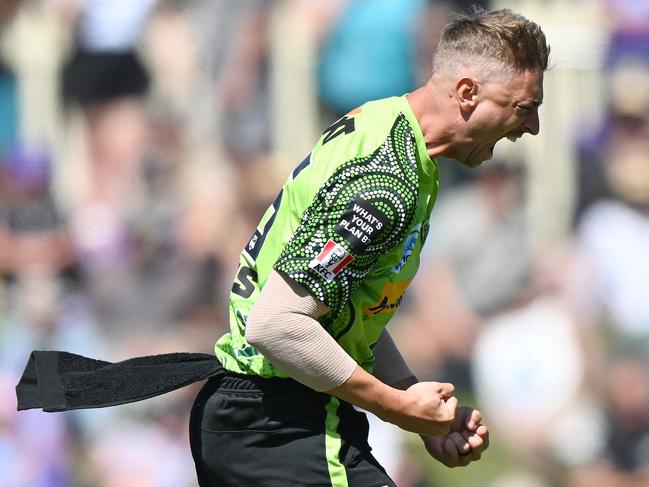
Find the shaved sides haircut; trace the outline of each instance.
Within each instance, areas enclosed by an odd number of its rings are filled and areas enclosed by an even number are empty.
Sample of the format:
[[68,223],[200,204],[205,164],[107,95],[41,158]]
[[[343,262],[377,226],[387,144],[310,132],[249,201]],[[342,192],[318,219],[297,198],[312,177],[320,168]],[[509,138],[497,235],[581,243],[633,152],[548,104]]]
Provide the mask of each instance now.
[[456,15],[454,20],[444,28],[434,59],[433,72],[440,73],[461,74],[457,71],[467,67],[477,67],[494,78],[508,77],[517,72],[541,68],[544,72],[547,68],[550,47],[547,43],[545,35],[539,26],[526,18],[507,9],[488,11],[475,6],[470,13]]

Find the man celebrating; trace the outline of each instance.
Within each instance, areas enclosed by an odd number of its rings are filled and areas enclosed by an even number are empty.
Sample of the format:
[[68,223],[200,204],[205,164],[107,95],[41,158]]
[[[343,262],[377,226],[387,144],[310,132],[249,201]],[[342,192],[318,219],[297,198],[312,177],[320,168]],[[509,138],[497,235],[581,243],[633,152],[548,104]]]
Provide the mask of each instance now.
[[197,397],[192,413],[191,444],[201,486],[287,486],[291,485],[370,486],[395,485],[371,454],[367,439],[368,425],[364,414],[352,407],[356,405],[405,430],[420,434],[431,456],[451,468],[479,459],[490,439],[478,410],[458,406],[452,384],[416,381],[385,329],[417,269],[439,183],[437,156],[453,159],[473,168],[492,157],[495,144],[506,137],[512,140],[539,131],[538,109],[543,97],[542,83],[550,50],[540,26],[508,10],[475,11],[446,26],[436,53],[432,75],[425,85],[407,95],[369,102],[341,118],[325,131],[309,155],[291,174],[242,253],[230,300],[230,331],[216,342],[216,355],[227,375],[209,380]]

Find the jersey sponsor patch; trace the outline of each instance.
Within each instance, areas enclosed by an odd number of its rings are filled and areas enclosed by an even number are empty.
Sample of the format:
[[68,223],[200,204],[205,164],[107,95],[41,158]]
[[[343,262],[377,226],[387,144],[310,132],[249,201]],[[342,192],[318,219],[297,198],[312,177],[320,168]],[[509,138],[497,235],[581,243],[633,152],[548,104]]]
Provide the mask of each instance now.
[[405,281],[393,282],[387,282],[384,287],[378,299],[373,304],[363,308],[363,312],[368,316],[375,316],[381,314],[394,314],[401,304],[406,289],[412,280],[403,280]]
[[354,257],[348,253],[344,247],[329,239],[320,253],[309,263],[309,267],[328,281],[330,283],[342,269],[354,260]]
[[340,221],[334,228],[335,232],[345,239],[351,246],[355,252],[363,252],[382,230],[387,227],[388,222],[388,218],[371,203],[361,197],[357,197],[351,204],[343,214]]
[[396,273],[402,270],[405,266],[415,247],[418,237],[419,232],[422,226],[421,224],[416,224],[413,228],[408,236],[404,245],[403,252],[400,262],[393,267],[392,272]]

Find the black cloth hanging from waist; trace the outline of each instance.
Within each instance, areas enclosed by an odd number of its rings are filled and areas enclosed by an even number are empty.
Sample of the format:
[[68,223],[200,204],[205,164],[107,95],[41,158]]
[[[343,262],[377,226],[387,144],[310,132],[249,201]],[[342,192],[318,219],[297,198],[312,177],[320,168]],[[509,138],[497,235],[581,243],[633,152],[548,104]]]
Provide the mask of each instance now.
[[28,362],[16,389],[19,410],[39,408],[47,412],[65,411],[75,409],[107,407],[139,401],[160,395],[208,378],[225,374],[224,369],[215,356],[201,353],[175,353],[138,357],[114,363],[90,358],[63,351],[33,351],[30,355]]

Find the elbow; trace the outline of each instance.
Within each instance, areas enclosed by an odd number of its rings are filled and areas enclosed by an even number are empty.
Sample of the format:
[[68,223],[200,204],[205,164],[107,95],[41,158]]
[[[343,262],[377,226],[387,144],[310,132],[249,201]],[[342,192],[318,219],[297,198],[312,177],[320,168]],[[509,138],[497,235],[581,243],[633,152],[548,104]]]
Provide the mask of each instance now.
[[263,328],[263,324],[260,323],[256,320],[250,318],[254,317],[251,315],[248,320],[246,324],[245,333],[245,338],[248,343],[249,344],[261,351],[264,345],[265,339],[264,333],[262,332]]
[[267,317],[267,319],[260,319],[253,310],[247,321],[245,331],[245,338],[248,344],[252,346],[265,355],[272,354],[273,343],[282,343],[281,329],[273,324],[278,322],[272,317]]
[[247,343],[253,347],[259,352],[263,355],[268,358],[272,355],[272,349],[269,344],[267,337],[259,333],[246,331],[245,338]]

